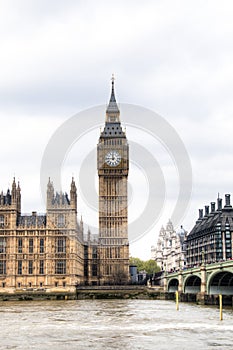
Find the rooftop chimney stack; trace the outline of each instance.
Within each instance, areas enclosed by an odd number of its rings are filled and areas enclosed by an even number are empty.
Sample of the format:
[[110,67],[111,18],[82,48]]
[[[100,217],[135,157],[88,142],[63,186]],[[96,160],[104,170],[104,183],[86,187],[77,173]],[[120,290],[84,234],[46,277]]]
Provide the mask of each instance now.
[[211,202],[211,213],[214,213],[215,211],[215,202]]
[[199,220],[203,219],[203,209],[199,209]]
[[209,206],[207,204],[205,207],[205,216],[209,215]]
[[217,207],[218,209],[216,210],[221,211],[222,209],[222,200],[223,199],[219,198],[217,200]]
[[230,198],[230,194],[225,194],[225,207],[229,207],[228,208],[230,207],[231,208]]

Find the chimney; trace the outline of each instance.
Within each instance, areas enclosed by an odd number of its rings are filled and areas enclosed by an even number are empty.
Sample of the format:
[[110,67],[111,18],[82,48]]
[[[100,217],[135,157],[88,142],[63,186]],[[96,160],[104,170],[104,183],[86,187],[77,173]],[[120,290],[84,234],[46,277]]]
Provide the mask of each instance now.
[[199,209],[199,219],[200,221],[203,217],[203,209]]
[[225,207],[231,207],[230,198],[230,194],[225,194]]
[[218,209],[216,210],[221,211],[222,209],[222,200],[223,199],[219,198],[217,200],[217,205]]
[[205,207],[205,216],[209,215],[209,206],[207,204]]
[[214,213],[215,211],[215,202],[211,202],[211,213]]

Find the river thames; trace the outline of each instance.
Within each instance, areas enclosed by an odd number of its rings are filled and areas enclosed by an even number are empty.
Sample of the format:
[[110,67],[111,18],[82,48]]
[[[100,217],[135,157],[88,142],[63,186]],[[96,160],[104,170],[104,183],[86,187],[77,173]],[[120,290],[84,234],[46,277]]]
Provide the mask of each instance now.
[[233,313],[232,309],[224,310],[223,321],[219,321],[219,310],[215,307],[206,307],[183,303],[180,304],[180,310],[176,312],[175,303],[171,301],[131,300],[78,300],[76,301],[44,301],[0,302],[1,336],[0,349],[78,349],[83,350],[92,348],[96,350],[103,349],[121,349],[125,350],[132,349],[144,350],[183,349],[195,350],[208,349],[232,349]]

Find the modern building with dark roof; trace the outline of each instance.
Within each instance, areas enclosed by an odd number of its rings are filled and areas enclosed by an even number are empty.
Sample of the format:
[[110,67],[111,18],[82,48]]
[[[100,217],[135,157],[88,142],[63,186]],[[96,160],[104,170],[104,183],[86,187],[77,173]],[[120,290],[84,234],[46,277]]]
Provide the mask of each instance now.
[[225,194],[225,204],[223,208],[221,198],[217,198],[217,209],[215,202],[211,202],[210,208],[207,204],[203,215],[203,209],[199,209],[199,217],[195,225],[187,237],[187,265],[191,266],[200,264],[204,262],[209,263],[217,262],[223,260],[232,259],[233,230],[233,209],[230,202],[230,194]]

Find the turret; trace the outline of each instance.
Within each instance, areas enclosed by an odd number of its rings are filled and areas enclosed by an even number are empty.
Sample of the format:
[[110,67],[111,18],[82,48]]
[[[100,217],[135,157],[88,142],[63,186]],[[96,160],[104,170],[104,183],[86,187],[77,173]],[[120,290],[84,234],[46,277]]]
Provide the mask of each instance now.
[[13,178],[12,189],[12,196],[11,201],[12,205],[16,205],[16,197],[17,193],[16,186],[15,177]]
[[84,226],[82,217],[81,215],[80,224],[80,232],[83,236],[84,230]]
[[18,181],[18,185],[16,191],[16,205],[18,214],[22,213],[21,212],[21,190],[19,182]]
[[76,188],[74,180],[72,178],[71,187],[70,193],[71,199],[66,192],[60,191],[55,192],[53,184],[49,178],[47,189],[47,206],[46,210],[47,214],[47,227],[57,227],[60,229],[62,229],[68,225],[70,229],[77,230],[77,197]]
[[77,212],[77,190],[73,176],[72,179],[70,193],[70,203],[73,209],[74,208]]
[[9,187],[5,195],[2,191],[0,195],[0,211],[1,215],[4,219],[4,226],[5,224],[7,228],[13,229],[17,226],[18,222],[21,212],[21,197],[19,183],[17,188],[16,184],[15,179],[14,177],[13,180],[11,189],[10,191]]
[[88,226],[87,239],[89,246],[91,242],[91,232]]
[[4,205],[4,196],[3,191],[1,191],[0,200],[0,204],[1,206]]
[[50,177],[47,185],[47,208],[51,206],[54,200],[54,189],[53,184],[50,180]]

